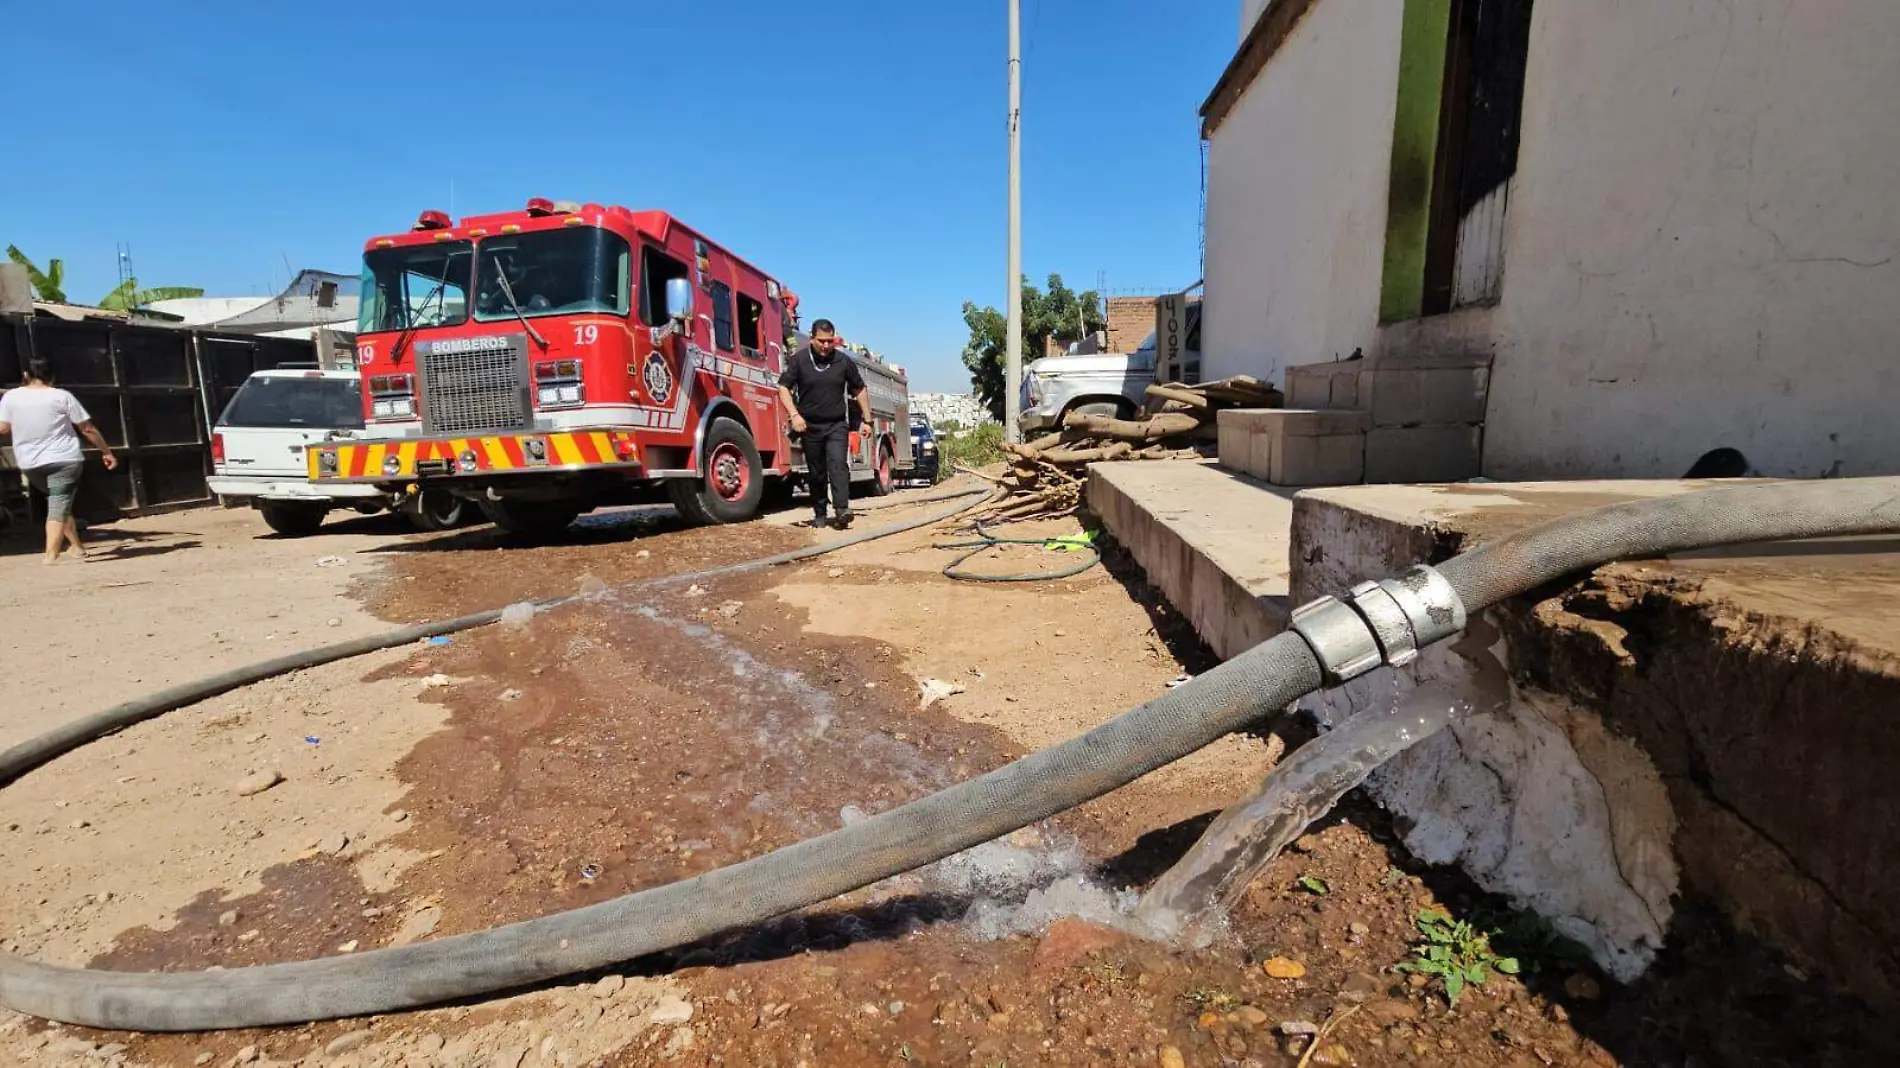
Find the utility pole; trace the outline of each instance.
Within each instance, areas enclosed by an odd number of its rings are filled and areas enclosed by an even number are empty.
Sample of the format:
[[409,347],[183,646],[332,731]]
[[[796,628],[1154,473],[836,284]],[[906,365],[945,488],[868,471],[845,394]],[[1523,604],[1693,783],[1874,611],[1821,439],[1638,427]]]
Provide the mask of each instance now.
[[1009,0],[1009,63],[1008,258],[1005,390],[1005,438],[1012,443],[1022,440],[1019,424],[1022,371],[1022,306],[1020,160],[1020,101],[1021,89],[1020,0]]

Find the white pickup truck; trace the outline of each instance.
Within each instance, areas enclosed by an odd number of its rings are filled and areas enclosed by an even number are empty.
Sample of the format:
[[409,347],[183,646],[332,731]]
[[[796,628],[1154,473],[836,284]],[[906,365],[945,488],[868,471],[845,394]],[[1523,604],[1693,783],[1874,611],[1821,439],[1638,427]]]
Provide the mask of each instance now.
[[403,497],[367,484],[313,484],[308,479],[305,450],[313,445],[362,437],[365,425],[360,376],[357,371],[280,368],[253,373],[234,395],[214,426],[212,440],[214,475],[206,481],[211,492],[223,498],[248,500],[274,532],[293,537],[316,533],[329,511],[344,507],[367,515],[391,509],[403,513],[419,530],[443,530],[461,524],[464,514],[463,501],[438,491]]
[[[1157,351],[1156,336],[1152,332],[1132,353],[1076,354],[1039,358],[1026,366],[1022,385],[1020,427],[1026,434],[1059,428],[1069,412],[1126,418],[1141,410],[1146,402],[1146,387],[1156,381]],[[1185,381],[1198,381],[1200,358],[1200,305],[1198,301],[1187,306],[1183,361],[1191,376]]]

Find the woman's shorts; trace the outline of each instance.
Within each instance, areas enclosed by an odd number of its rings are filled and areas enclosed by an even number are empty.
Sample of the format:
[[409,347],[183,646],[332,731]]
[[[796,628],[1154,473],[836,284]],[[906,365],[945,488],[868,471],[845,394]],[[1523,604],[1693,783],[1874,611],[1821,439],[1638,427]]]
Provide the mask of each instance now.
[[46,520],[50,521],[63,521],[71,515],[73,502],[77,492],[83,467],[82,461],[30,469],[25,472],[29,484],[36,493],[44,495],[47,499]]

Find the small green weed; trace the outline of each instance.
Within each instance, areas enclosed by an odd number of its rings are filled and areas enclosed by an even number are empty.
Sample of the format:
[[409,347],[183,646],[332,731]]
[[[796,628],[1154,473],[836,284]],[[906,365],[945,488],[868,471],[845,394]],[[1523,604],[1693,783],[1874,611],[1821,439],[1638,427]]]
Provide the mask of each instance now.
[[1440,979],[1450,1003],[1455,1005],[1467,986],[1481,987],[1491,978],[1493,971],[1509,975],[1519,974],[1520,966],[1517,958],[1499,955],[1491,948],[1490,933],[1466,921],[1454,920],[1445,913],[1431,909],[1421,909],[1415,922],[1424,940],[1413,949],[1420,959],[1398,965],[1399,970],[1422,974]]
[[1312,894],[1322,896],[1330,893],[1330,888],[1324,879],[1313,875],[1307,874],[1299,877],[1297,884],[1300,888]]

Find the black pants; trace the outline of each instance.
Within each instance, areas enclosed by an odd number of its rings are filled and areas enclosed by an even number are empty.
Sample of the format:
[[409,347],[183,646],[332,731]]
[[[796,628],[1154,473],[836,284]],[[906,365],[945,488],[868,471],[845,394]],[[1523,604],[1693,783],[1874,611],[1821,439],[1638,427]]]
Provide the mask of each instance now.
[[831,505],[841,514],[850,513],[848,452],[849,446],[848,426],[843,423],[819,424],[810,424],[802,439],[808,486],[812,496],[815,515],[821,519],[827,515],[827,485]]

